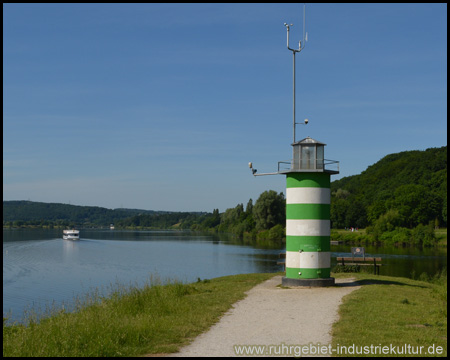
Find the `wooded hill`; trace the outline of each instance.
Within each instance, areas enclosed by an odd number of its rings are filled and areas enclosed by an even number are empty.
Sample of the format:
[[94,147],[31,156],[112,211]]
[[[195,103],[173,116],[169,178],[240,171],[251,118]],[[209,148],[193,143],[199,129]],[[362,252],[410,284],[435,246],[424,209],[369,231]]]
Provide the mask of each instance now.
[[447,146],[437,148],[432,148],[422,151],[407,151],[388,155],[383,158],[360,174],[340,179],[331,183],[331,221],[334,228],[356,227],[363,228],[376,223],[383,216],[387,214],[394,217],[395,226],[412,228],[420,224],[427,224],[432,221],[436,226],[447,226]]
[[[351,232],[339,239],[356,243],[412,244],[422,246],[430,246],[438,244],[434,231],[435,227],[447,227],[447,146],[439,148],[431,148],[424,151],[409,151],[388,155],[358,175],[343,178],[331,183],[331,202],[330,217],[332,229],[351,228],[366,228],[365,232]],[[219,232],[229,232],[249,240],[279,240],[285,235],[285,201],[283,193],[278,194],[271,190],[261,194],[254,205],[251,198],[245,209],[242,203],[233,208],[227,209],[224,213],[206,216],[191,224],[191,228],[200,230],[213,229]],[[331,234],[337,240],[336,233]]]

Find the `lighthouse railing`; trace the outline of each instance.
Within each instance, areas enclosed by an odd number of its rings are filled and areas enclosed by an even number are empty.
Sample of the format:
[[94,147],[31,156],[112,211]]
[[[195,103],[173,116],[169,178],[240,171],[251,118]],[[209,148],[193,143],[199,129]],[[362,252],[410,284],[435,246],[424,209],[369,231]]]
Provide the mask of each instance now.
[[326,159],[324,159],[324,169],[328,171],[335,171],[339,172],[339,161],[332,160]]
[[287,171],[291,169],[292,169],[292,161],[279,161],[278,164],[278,172]]
[[316,159],[315,164],[320,164],[314,169],[295,168],[293,164],[293,160],[287,161],[278,161],[278,172],[282,172],[293,171],[297,170],[300,171],[319,171],[317,172],[326,171],[339,172],[339,161],[327,159]]
[[333,174],[339,174],[339,161],[332,160],[326,159],[320,159],[320,164],[324,164],[320,168],[310,169],[297,168],[293,166],[294,164],[293,160],[289,161],[278,161],[278,168],[277,172],[265,173],[257,173],[257,170],[252,168],[252,162],[250,165],[252,172],[254,176],[279,175],[280,175],[292,172],[327,172]]

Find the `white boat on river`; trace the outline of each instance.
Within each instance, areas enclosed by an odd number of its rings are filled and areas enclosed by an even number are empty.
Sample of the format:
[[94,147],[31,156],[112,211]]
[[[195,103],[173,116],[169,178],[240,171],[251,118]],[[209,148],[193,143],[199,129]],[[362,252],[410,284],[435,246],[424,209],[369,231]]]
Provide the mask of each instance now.
[[79,240],[79,230],[72,229],[74,230],[63,230],[63,239],[68,240]]

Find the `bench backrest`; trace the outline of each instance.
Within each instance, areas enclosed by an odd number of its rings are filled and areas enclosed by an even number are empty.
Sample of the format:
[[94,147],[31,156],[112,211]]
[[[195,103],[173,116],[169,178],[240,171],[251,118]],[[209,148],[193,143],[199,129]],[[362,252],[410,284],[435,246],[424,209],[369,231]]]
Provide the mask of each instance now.
[[381,262],[382,260],[382,258],[378,257],[364,257],[366,258],[358,257],[337,257],[336,260],[339,261],[349,261],[362,262],[367,261],[374,262],[372,261]]

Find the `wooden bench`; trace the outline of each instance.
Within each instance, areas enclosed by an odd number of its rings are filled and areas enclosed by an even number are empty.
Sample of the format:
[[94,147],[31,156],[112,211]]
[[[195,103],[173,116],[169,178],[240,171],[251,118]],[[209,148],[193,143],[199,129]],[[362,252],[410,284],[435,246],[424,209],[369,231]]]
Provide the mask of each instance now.
[[373,266],[374,268],[374,274],[379,275],[379,267],[382,266],[381,261],[382,263],[382,258],[376,257],[336,257],[338,265],[347,266]]

